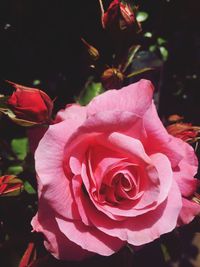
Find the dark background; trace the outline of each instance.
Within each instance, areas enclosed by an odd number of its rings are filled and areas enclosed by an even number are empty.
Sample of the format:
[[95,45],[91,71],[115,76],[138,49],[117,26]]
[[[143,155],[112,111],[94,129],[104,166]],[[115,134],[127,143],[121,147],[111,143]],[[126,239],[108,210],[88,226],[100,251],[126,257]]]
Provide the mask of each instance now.
[[[102,29],[100,21],[100,13],[98,0],[72,1],[61,0],[57,1],[37,0],[0,0],[0,77],[1,81],[6,79],[29,86],[33,86],[33,80],[40,80],[38,87],[47,92],[52,98],[57,97],[55,104],[57,109],[73,101],[74,96],[79,94],[81,89],[88,74],[84,62],[84,47],[80,40],[81,36],[94,45],[99,48],[104,62],[108,61],[112,45],[106,33]],[[149,15],[148,20],[142,24],[143,32],[150,31],[157,36],[161,36],[167,40],[167,47],[169,51],[169,58],[164,67],[161,79],[161,95],[159,108],[161,116],[167,116],[173,113],[179,113],[195,123],[200,123],[199,93],[200,87],[200,32],[199,27],[200,23],[200,5],[199,0],[137,0],[141,10],[146,11]],[[110,1],[104,1],[107,7]]]
[[[34,80],[40,80],[38,87],[47,92],[55,102],[55,109],[63,108],[66,104],[74,101],[74,97],[79,94],[89,73],[85,58],[85,48],[80,40],[81,36],[99,49],[103,61],[109,62],[112,49],[112,43],[107,34],[101,27],[99,5],[97,0],[72,1],[62,0],[57,1],[45,0],[0,0],[0,93],[7,94],[4,79],[32,87]],[[169,58],[156,77],[160,81],[155,83],[155,76],[151,74],[143,76],[152,79],[160,93],[159,112],[162,118],[175,113],[185,116],[185,120],[200,125],[200,32],[200,0],[137,0],[141,10],[149,13],[149,19],[142,24],[143,32],[150,31],[155,36],[160,36],[167,40],[167,48],[169,52]],[[0,264],[5,261],[3,267],[14,266],[9,262],[22,255],[30,239],[30,222],[34,211],[30,211],[27,207],[34,199],[23,197],[14,207],[12,201],[1,206],[2,210],[8,215],[7,223],[14,236],[14,240],[1,254]],[[185,226],[191,228],[183,231],[178,242],[177,237],[173,239],[173,232],[169,237],[164,237],[164,241],[170,243],[174,260],[180,259],[184,262],[181,266],[190,266],[187,259],[196,255],[199,251],[190,244],[194,231],[192,226]],[[165,266],[156,241],[139,252],[134,260],[136,266]],[[110,261],[115,265],[115,261],[102,258],[99,264],[105,266],[112,266]],[[148,41],[140,39],[144,49],[156,40]],[[17,135],[18,130],[8,134]],[[122,257],[114,256],[117,262]],[[106,7],[110,1],[105,0]],[[4,125],[5,131],[9,128]],[[3,136],[9,136],[5,132]],[[4,234],[0,228],[0,234]]]

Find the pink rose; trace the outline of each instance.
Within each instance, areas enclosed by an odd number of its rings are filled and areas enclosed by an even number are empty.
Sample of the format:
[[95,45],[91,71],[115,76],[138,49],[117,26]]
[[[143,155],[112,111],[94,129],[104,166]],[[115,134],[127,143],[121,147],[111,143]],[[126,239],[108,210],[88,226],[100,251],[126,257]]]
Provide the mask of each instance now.
[[46,247],[57,259],[80,260],[96,253],[107,256],[114,253],[127,243],[138,246],[148,243],[171,231],[178,225],[189,223],[200,210],[200,206],[189,200],[196,188],[197,180],[193,178],[197,170],[197,160],[192,147],[183,141],[168,134],[158,117],[155,107],[152,101],[153,87],[150,81],[143,80],[119,90],[110,90],[96,97],[85,107],[74,105],[67,106],[65,110],[59,112],[57,118],[57,124],[51,125],[40,142],[35,155],[39,197],[39,210],[32,222],[33,229],[44,234]]

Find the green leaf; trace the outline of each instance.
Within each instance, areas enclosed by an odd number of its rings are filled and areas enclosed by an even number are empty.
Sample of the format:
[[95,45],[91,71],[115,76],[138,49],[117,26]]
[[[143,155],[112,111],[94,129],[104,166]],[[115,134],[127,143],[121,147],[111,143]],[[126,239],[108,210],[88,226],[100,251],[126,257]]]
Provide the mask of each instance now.
[[34,188],[32,186],[28,181],[25,181],[24,184],[24,190],[29,194],[36,194],[36,192]]
[[7,104],[6,104],[9,97],[9,96],[0,95],[0,107],[4,109],[5,108],[7,107]]
[[151,45],[149,48],[150,53],[151,52],[155,52],[157,48],[157,46],[155,45]]
[[35,125],[39,125],[38,124],[37,122],[34,122],[22,119],[18,119],[14,113],[12,113],[14,112],[5,106],[6,105],[0,104],[0,115],[1,113],[9,117],[12,121],[18,125],[25,127],[30,127]]
[[160,45],[160,46],[166,43],[167,41],[164,39],[160,37],[158,37],[157,40],[158,45]]
[[33,85],[36,86],[41,84],[41,81],[39,79],[35,79],[33,82]]
[[133,72],[127,75],[126,78],[129,78],[143,73],[147,71],[153,70],[153,68],[145,67],[147,68],[140,69]]
[[26,158],[28,151],[28,138],[16,138],[18,139],[13,139],[11,142],[11,146],[12,150],[16,155],[19,160],[24,160]]
[[86,84],[84,89],[81,93],[81,94],[78,99],[79,104],[83,105],[87,105],[94,97],[102,93],[103,91],[103,87],[101,83],[92,82],[91,77]]
[[161,46],[162,47],[159,47],[160,52],[164,61],[166,61],[168,58],[168,51],[165,47]]
[[7,172],[7,174],[18,175],[23,172],[23,167],[19,165],[16,165],[8,167],[6,174]]
[[136,18],[138,22],[145,22],[143,21],[147,20],[148,16],[148,13],[144,12],[138,12]]
[[134,45],[129,48],[127,57],[125,61],[120,68],[122,73],[124,73],[129,66],[132,62],[135,56],[135,55],[140,48],[140,45]]
[[16,115],[11,111],[13,110],[8,109],[8,108],[3,106],[3,108],[1,105],[0,109],[0,113],[1,112],[6,115],[10,118],[12,119],[16,117]]
[[171,259],[171,255],[170,257],[169,251],[166,245],[162,243],[161,243],[160,247],[161,245],[161,249],[165,262],[169,262]]
[[151,36],[153,36],[151,32],[146,32],[145,34],[144,32],[144,37],[151,38],[153,37]]
[[6,197],[13,197],[18,196],[22,193],[23,189],[23,187],[21,187],[21,188],[11,192],[7,193],[3,195],[0,196],[3,197],[5,198]]

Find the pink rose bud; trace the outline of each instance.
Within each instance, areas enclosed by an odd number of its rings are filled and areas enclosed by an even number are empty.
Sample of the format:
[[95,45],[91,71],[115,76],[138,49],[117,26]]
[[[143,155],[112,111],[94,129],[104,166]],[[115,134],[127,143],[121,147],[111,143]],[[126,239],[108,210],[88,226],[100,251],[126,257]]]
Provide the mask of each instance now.
[[12,196],[17,195],[21,192],[23,188],[23,184],[21,180],[17,178],[13,175],[5,175],[0,177],[0,196]]
[[103,83],[104,88],[109,89],[117,89],[121,88],[124,78],[123,72],[122,74],[117,68],[107,68],[103,73],[101,77],[102,85]]
[[14,88],[15,90],[12,95],[8,98],[7,103],[9,107],[15,115],[16,115],[17,119],[21,119],[26,121],[33,122],[37,124],[49,123],[51,118],[51,115],[53,107],[53,103],[52,101],[46,93],[38,89],[32,88],[30,88],[10,82],[9,82]]

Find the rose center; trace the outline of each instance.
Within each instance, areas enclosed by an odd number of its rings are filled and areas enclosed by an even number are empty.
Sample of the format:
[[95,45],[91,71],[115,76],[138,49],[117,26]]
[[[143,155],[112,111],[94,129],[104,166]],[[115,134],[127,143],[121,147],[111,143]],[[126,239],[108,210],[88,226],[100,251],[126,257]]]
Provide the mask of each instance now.
[[102,199],[112,205],[116,205],[123,201],[127,200],[131,200],[130,199],[137,194],[137,186],[133,178],[127,173],[126,172],[122,173],[118,173],[113,176],[111,184],[107,184],[103,183],[102,184],[99,191],[99,194],[101,201]]

